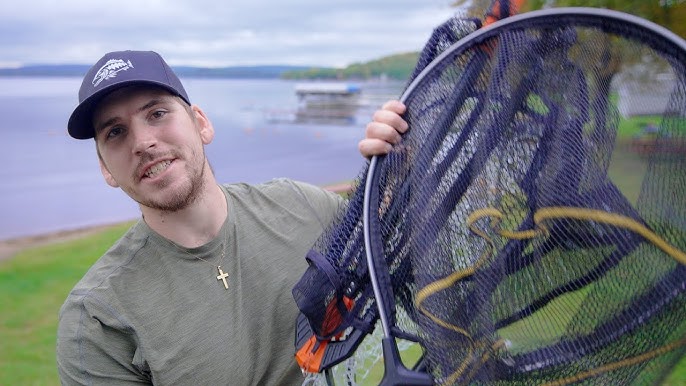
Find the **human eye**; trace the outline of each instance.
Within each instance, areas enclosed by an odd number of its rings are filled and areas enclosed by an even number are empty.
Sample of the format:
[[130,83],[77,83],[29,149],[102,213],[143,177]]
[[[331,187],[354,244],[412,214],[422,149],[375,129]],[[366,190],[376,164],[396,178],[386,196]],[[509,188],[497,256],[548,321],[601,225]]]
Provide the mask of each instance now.
[[167,113],[168,112],[164,109],[155,109],[157,110],[153,110],[150,115],[151,119],[156,120],[162,119]]
[[116,138],[120,136],[124,133],[124,128],[120,126],[112,126],[112,127],[106,130],[106,132],[105,139],[108,140]]

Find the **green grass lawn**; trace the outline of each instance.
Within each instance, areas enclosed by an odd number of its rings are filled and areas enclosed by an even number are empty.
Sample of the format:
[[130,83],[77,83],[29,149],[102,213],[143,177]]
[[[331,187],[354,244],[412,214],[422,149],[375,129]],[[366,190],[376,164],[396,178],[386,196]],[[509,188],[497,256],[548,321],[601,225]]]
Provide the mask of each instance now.
[[70,290],[86,271],[131,224],[122,224],[81,239],[34,248],[23,251],[9,260],[0,261],[0,302],[2,309],[0,318],[0,385],[59,385],[55,359],[55,348],[58,311]]

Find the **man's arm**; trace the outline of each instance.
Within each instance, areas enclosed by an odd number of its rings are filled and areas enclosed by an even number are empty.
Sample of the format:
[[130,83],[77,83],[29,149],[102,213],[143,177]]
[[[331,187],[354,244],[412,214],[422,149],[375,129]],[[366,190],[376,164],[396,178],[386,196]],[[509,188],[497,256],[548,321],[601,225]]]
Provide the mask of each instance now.
[[67,300],[61,310],[57,338],[57,362],[59,374],[62,385],[131,385],[150,384],[147,378],[134,365],[136,349],[131,331],[107,310],[100,307],[86,295],[79,296],[72,294]]
[[396,100],[392,100],[387,102],[378,110],[373,115],[372,120],[366,127],[366,137],[360,141],[358,147],[360,152],[363,156],[368,158],[377,155],[387,154],[395,144],[399,143],[401,136],[408,129],[408,125],[401,115],[405,112],[406,106],[401,102]]

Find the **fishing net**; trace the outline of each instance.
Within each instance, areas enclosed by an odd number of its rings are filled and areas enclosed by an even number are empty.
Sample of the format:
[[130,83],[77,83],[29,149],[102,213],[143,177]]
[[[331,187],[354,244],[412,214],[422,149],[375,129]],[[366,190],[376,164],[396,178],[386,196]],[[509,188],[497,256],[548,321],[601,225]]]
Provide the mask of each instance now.
[[[311,265],[293,291],[301,313],[296,336],[299,363],[306,371],[321,372],[348,358],[380,320],[383,326],[384,384],[632,384],[658,384],[686,351],[686,98],[686,43],[671,32],[641,19],[617,12],[583,8],[567,8],[524,13],[466,33],[421,67],[401,98],[409,108],[404,117],[411,129],[386,157],[375,157],[362,173],[348,206],[307,257]],[[419,367],[407,370],[398,356],[397,340],[417,342]]]

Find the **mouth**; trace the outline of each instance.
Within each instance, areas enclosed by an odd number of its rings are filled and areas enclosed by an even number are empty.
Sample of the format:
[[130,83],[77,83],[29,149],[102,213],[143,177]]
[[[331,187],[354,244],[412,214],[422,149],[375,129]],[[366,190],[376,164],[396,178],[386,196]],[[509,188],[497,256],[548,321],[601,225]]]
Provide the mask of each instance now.
[[172,164],[173,160],[162,160],[148,167],[142,175],[141,179],[153,178],[165,171],[168,167]]

